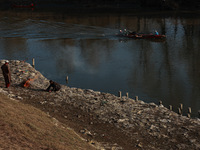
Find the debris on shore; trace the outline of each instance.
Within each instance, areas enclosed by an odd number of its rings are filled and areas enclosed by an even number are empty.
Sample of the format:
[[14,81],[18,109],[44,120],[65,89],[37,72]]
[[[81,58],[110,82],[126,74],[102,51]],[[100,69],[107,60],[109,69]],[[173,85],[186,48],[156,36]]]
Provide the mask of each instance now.
[[[12,83],[10,88],[4,88],[4,80],[2,74],[0,74],[0,93],[6,94],[10,97],[18,100],[24,103],[27,103],[39,108],[64,123],[68,125],[84,137],[88,139],[88,142],[95,144],[95,141],[101,142],[105,149],[122,149],[126,150],[141,149],[150,149],[154,150],[161,149],[192,149],[196,150],[200,149],[200,120],[180,115],[170,110],[162,105],[157,105],[153,103],[146,103],[141,100],[136,100],[126,97],[118,97],[112,94],[95,91],[88,89],[72,88],[62,84],[60,91],[48,93],[44,90],[48,87],[49,80],[43,76],[40,72],[36,70],[29,64],[23,61],[15,60],[11,60],[10,63]],[[30,81],[28,87],[21,86],[29,80]],[[5,60],[1,60],[0,65],[2,65]]]

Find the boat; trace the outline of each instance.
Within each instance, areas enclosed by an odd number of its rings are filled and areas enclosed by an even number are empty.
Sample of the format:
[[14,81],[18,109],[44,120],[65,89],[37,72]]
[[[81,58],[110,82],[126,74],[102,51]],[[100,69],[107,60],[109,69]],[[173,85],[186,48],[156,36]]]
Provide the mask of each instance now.
[[140,33],[129,31],[125,29],[123,30],[125,31],[120,30],[118,34],[117,35],[117,36],[122,37],[124,37],[136,39],[164,39],[167,37],[164,35],[157,34],[149,33],[151,34]]
[[146,39],[163,39],[167,37],[165,35],[161,35],[149,34],[140,34],[141,38]]
[[14,8],[34,8],[35,6],[35,4],[33,3],[29,4],[12,4],[11,7]]

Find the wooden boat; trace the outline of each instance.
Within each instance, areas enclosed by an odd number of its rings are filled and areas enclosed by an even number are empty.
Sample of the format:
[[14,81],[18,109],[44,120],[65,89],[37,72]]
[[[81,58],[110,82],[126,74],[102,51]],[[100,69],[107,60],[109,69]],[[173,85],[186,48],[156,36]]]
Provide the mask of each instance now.
[[117,34],[117,36],[122,37],[124,37],[136,39],[164,39],[167,37],[164,35],[159,35],[158,33],[158,35],[150,33],[151,34],[136,33],[137,32],[128,31],[124,30],[126,31],[119,30],[121,31]]
[[167,37],[165,35],[161,35],[149,34],[141,34],[141,38],[146,39],[162,39]]
[[12,4],[11,6],[14,8],[34,8],[35,6],[35,4],[33,3],[29,4],[25,5],[27,4]]

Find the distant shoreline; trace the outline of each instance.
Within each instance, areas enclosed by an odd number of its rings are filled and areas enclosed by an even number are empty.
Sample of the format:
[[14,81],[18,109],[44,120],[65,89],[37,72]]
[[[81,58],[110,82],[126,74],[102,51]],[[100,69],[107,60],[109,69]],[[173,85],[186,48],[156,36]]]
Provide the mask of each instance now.
[[[81,8],[83,9],[77,8],[61,8],[57,7],[57,8],[48,7],[42,8],[44,7],[35,7],[34,9],[28,8],[20,8],[2,7],[0,5],[0,11],[2,11],[13,12],[11,11],[18,12],[50,12],[59,13],[76,14],[80,14],[81,12],[81,15],[86,14],[91,14],[89,15],[96,14],[126,14],[145,15],[149,15],[147,16],[156,15],[166,15],[168,16],[176,14],[176,15],[180,15],[184,14],[185,15],[189,15],[190,18],[192,13],[193,14],[200,14],[200,10],[168,10],[150,9],[151,8],[147,9],[143,10],[144,9],[126,9],[120,8],[122,9],[114,8]],[[193,17],[195,17],[196,16],[192,16]]]
[[[173,0],[170,4],[167,0],[165,1],[157,1],[155,0],[151,2],[142,2],[137,0],[127,1],[119,1],[121,0],[115,1],[69,1],[59,0],[61,1],[55,0],[46,0],[38,1],[40,0],[35,0],[33,1],[34,7],[34,9],[41,11],[56,11],[71,12],[69,11],[78,12],[126,12],[145,11],[143,12],[150,11],[198,11],[200,7],[200,2],[196,5],[191,3],[189,5],[183,4],[177,2],[173,2]],[[12,4],[21,5],[29,5],[32,3],[31,1],[27,1],[11,0],[10,1],[0,0],[0,10],[9,10],[14,9],[10,6],[12,6]],[[13,8],[15,9],[27,9],[29,8]]]

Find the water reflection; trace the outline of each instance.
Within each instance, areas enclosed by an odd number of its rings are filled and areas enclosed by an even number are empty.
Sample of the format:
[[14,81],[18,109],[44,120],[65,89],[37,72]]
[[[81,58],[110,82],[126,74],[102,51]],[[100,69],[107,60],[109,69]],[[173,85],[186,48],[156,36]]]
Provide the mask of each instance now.
[[0,52],[1,56],[4,56],[4,58],[11,58],[9,57],[15,58],[19,58],[17,57],[27,55],[26,39],[21,38],[15,39],[17,38],[1,38],[0,41],[0,50],[1,50]]
[[[0,57],[10,59],[25,59],[30,62],[33,57],[36,59],[36,68],[49,78],[64,84],[66,75],[69,75],[69,86],[91,89],[116,94],[120,90],[124,93],[129,92],[130,97],[138,96],[147,102],[157,102],[161,99],[166,106],[172,105],[176,108],[181,102],[185,105],[185,109],[191,106],[195,113],[200,107],[200,103],[198,100],[200,97],[200,73],[198,68],[200,63],[199,56],[200,31],[199,30],[200,20],[198,17],[194,18],[186,16],[160,15],[110,14],[98,14],[76,15],[30,12],[2,12],[0,15]],[[156,42],[145,40],[133,40],[121,39],[115,36],[119,29],[125,28],[139,32],[152,32],[156,29],[162,34],[168,36],[164,42]]]

